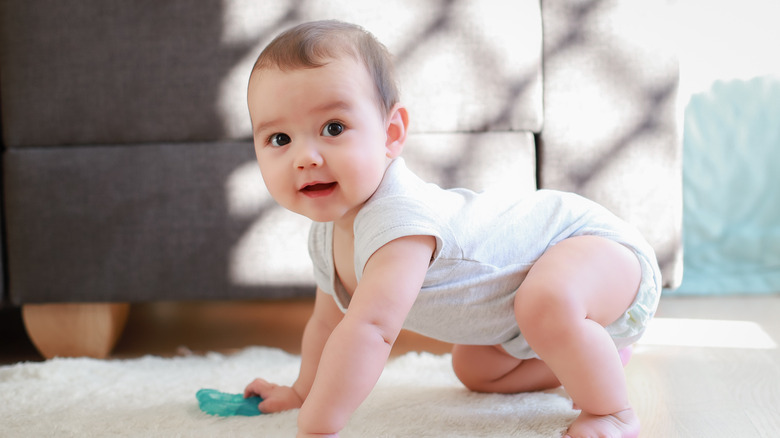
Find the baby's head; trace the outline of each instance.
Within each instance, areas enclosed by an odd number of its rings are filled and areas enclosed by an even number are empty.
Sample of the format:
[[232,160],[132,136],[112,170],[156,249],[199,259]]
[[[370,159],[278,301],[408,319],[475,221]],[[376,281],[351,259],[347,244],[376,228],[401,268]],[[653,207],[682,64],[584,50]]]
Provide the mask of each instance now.
[[378,187],[390,162],[401,153],[405,142],[409,115],[399,100],[389,53],[372,35],[358,26],[334,21],[323,21],[302,24],[283,33],[271,42],[257,60],[248,84],[248,102],[256,153],[262,176],[272,197],[282,206],[316,221],[348,221],[372,195]]
[[376,98],[381,112],[386,116],[399,101],[399,94],[395,79],[393,63],[389,51],[369,32],[357,25],[333,20],[326,20],[303,23],[285,31],[279,35],[262,51],[254,65],[252,75],[265,69],[277,68],[283,71],[321,67],[330,61],[346,55],[362,62],[373,80],[376,90]]

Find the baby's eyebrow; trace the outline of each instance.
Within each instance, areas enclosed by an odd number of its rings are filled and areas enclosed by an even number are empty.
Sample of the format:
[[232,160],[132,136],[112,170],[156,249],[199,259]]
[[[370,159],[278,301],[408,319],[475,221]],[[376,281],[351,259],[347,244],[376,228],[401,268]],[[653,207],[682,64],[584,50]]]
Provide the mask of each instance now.
[[350,111],[352,107],[348,102],[341,100],[336,100],[338,101],[329,102],[322,105],[316,107],[312,109],[311,113],[316,113],[327,112],[337,110],[346,111]]
[[257,135],[262,132],[272,127],[280,124],[282,122],[278,119],[274,119],[274,120],[259,123],[255,128],[254,130],[254,134]]

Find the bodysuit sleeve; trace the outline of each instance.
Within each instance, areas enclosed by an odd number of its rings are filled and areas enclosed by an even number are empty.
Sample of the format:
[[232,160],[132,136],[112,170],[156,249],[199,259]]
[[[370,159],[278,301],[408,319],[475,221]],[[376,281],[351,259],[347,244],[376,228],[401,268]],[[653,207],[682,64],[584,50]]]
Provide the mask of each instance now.
[[436,259],[441,252],[443,244],[442,221],[440,217],[423,203],[417,200],[399,196],[395,197],[385,198],[378,202],[369,204],[362,210],[355,223],[355,270],[358,281],[362,277],[362,273],[368,260],[374,252],[389,242],[402,237],[417,235],[429,235],[436,238],[436,249],[433,256],[432,261]]
[[402,237],[416,235],[430,235],[436,237],[436,248],[432,262],[439,256],[445,243],[449,241],[447,222],[436,212],[447,210],[440,207],[443,192],[439,187],[426,183],[407,169],[402,158],[397,158],[388,168],[380,186],[372,197],[361,209],[355,219],[354,229],[355,239],[355,257],[354,264],[356,277],[359,281],[368,260],[374,252],[391,241]]

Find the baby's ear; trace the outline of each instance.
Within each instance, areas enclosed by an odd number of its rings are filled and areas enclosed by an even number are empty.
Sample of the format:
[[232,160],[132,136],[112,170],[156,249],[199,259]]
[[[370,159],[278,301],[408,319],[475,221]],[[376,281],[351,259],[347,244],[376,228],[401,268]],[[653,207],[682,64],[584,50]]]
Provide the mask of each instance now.
[[409,123],[408,110],[400,103],[394,106],[388,115],[386,129],[387,138],[386,142],[387,158],[393,158],[398,157],[402,152],[406,139]]

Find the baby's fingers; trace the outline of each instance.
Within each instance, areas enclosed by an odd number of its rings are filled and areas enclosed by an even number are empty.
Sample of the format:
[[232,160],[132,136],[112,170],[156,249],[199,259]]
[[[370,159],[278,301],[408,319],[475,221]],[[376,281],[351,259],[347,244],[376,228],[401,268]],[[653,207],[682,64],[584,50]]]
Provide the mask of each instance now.
[[257,378],[247,385],[244,391],[244,398],[250,398],[248,397],[258,396],[262,398],[266,398],[268,394],[271,390],[277,386],[277,385],[272,384],[263,379]]
[[245,398],[254,396],[258,396],[264,400],[257,407],[261,412],[267,413],[279,412],[302,407],[303,399],[290,387],[277,385],[258,378],[253,381],[245,388],[244,395]]
[[262,397],[265,399],[258,405],[258,409],[262,412],[267,413],[279,412],[299,408],[302,406],[303,402],[302,398],[290,387],[284,386],[277,386],[269,392],[268,397]]
[[288,400],[277,398],[269,398],[259,403],[258,408],[262,413],[274,413],[286,411],[286,410],[295,409],[295,406],[290,404]]

